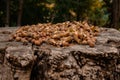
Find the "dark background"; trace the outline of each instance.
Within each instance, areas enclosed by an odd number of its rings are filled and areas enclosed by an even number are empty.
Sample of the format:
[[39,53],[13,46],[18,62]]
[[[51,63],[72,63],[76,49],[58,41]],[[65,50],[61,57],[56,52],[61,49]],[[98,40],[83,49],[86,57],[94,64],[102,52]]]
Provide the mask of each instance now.
[[83,21],[85,20],[92,24],[99,26],[108,27],[112,27],[118,29],[120,28],[120,1],[118,0],[0,0],[0,25],[1,27],[10,26],[19,26],[35,24],[40,23],[46,23],[48,22],[55,23],[67,21]]

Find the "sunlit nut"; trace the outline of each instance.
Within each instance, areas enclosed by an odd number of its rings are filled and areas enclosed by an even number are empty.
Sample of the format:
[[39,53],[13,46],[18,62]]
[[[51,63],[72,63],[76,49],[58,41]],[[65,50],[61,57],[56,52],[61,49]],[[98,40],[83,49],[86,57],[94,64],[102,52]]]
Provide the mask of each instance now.
[[73,38],[74,36],[74,40],[78,43],[80,43],[80,39],[78,37],[78,33],[76,33],[78,32],[74,33]]
[[95,45],[95,43],[93,41],[89,40],[88,39],[88,43],[90,47],[94,47]]
[[62,33],[61,31],[61,33],[53,35],[52,38],[56,38],[65,37],[69,35],[69,32],[64,32]]
[[100,32],[100,29],[97,27],[96,26],[95,32]]
[[54,34],[52,37],[53,39],[58,38],[60,38],[59,34]]
[[79,32],[78,34],[78,38],[83,39],[83,37],[87,37],[87,35],[83,33]]
[[42,41],[40,40],[36,40],[35,39],[34,44],[39,46],[40,44],[41,46]]
[[48,39],[48,37],[43,37],[41,38],[38,39],[41,40],[44,42],[46,42]]
[[32,39],[31,42],[34,43],[35,41],[35,39]]
[[22,37],[22,33],[17,33],[16,36]]
[[20,27],[17,31],[16,29],[16,33],[22,32],[22,28],[24,27]]
[[45,37],[46,35],[45,31],[44,33],[43,31],[42,36]]
[[11,36],[14,40],[17,36],[16,34],[12,34]]
[[27,38],[28,42],[32,42],[32,38],[28,37]]
[[26,37],[27,35],[27,33],[23,32],[22,31],[21,36]]
[[90,28],[87,22],[83,22],[84,28],[83,26],[84,30],[89,30]]
[[91,41],[95,43],[96,42],[96,38],[94,36],[93,38],[92,36]]
[[25,38],[21,38],[21,42],[26,43],[28,42]]
[[89,43],[85,40],[84,40],[80,43],[85,45]]
[[71,42],[73,38],[70,36],[65,37],[61,38],[61,41],[70,42]]
[[94,32],[93,34],[94,36],[98,36],[99,34],[99,32]]
[[32,33],[28,31],[27,33],[27,37],[33,37],[33,34]]
[[63,41],[62,44],[62,46],[69,46],[69,43],[65,41]]
[[57,41],[53,40],[55,39],[50,39],[49,38],[48,43],[54,45],[58,45]]
[[34,39],[38,39],[39,37],[40,36],[34,33],[33,36]]
[[21,37],[16,37],[15,40],[17,41],[21,41]]
[[10,36],[9,41],[13,41],[14,39],[14,37],[12,36]]

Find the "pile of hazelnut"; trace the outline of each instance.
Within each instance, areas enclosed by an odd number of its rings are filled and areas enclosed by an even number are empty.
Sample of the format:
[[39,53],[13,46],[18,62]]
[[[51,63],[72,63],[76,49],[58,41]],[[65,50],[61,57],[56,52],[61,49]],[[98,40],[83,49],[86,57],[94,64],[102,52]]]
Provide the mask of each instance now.
[[12,40],[19,41],[24,42],[22,43],[27,43],[29,42],[36,45],[41,45],[43,43],[52,44],[50,45],[58,46],[62,47],[67,46],[74,44],[82,44],[86,45],[87,43],[90,47],[94,47],[96,42],[96,40],[95,35],[96,37],[99,33],[99,28],[90,24],[89,24],[86,22],[80,22],[74,21],[72,22],[68,21],[66,22],[54,24],[48,23],[44,24],[40,24],[40,23],[36,25],[29,25],[20,27],[13,35],[12,33]]

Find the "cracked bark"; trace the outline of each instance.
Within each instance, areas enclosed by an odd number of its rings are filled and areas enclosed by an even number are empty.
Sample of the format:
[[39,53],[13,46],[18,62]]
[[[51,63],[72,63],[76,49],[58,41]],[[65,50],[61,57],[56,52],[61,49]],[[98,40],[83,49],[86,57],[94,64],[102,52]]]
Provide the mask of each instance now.
[[114,29],[106,28],[101,28],[101,32],[99,36],[97,38],[97,42],[94,48],[92,48],[87,45],[75,45],[67,47],[61,48],[55,47],[50,45],[44,44],[40,46],[32,46],[31,44],[25,45],[19,42],[10,42],[8,38],[9,38],[10,33],[17,29],[13,28],[1,28],[0,31],[0,38],[1,36],[0,45],[0,80],[119,80],[120,78],[120,32]]

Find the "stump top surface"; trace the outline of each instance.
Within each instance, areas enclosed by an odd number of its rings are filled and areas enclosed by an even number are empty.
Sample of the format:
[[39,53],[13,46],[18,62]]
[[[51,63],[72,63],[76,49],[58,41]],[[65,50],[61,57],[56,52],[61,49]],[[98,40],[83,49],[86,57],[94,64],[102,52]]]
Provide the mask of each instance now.
[[[36,46],[39,47],[43,47],[48,48],[54,51],[59,51],[59,50],[63,51],[67,51],[66,50],[70,52],[71,51],[80,51],[82,53],[89,55],[95,55],[93,56],[99,55],[103,55],[107,57],[107,55],[112,53],[114,56],[115,54],[118,55],[118,53],[119,53],[117,48],[115,48],[120,46],[120,32],[114,29],[110,28],[101,28],[101,30],[100,35],[96,37],[97,39],[97,41],[95,47],[90,47],[87,45],[74,45],[67,47],[57,47],[49,45],[44,44],[46,45]],[[16,27],[9,27],[7,28],[1,28],[0,31],[0,49],[4,48],[13,47],[22,46],[27,46],[22,44],[24,43],[19,42],[11,41],[13,42],[9,41],[9,39],[11,34],[15,32],[15,30],[19,29]],[[30,43],[29,46],[32,46]]]

